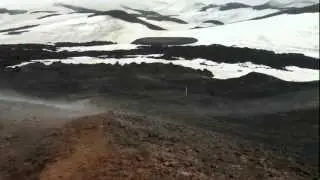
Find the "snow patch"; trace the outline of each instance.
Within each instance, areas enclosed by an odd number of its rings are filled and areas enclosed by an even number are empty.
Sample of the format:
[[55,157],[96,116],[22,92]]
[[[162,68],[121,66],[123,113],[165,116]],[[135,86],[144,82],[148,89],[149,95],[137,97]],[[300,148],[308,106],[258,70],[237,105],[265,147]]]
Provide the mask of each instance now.
[[[6,33],[0,33],[0,44],[39,43],[70,42],[111,41],[120,44],[129,44],[135,40],[146,37],[193,37],[198,39],[197,45],[221,44],[227,46],[247,47],[274,51],[277,53],[301,53],[313,57],[319,58],[319,13],[308,13],[291,15],[287,14],[280,15],[264,19],[247,21],[249,19],[279,11],[274,9],[256,10],[249,8],[244,8],[222,11],[217,8],[210,9],[208,12],[200,12],[200,8],[213,3],[213,0],[156,0],[144,1],[122,0],[113,1],[97,0],[45,0],[34,2],[30,0],[1,0],[0,7],[20,9],[53,10],[62,15],[41,19],[37,19],[45,14],[43,13],[29,13],[16,15],[0,14],[0,23],[1,29],[39,24],[39,26],[31,28],[28,32],[14,35],[9,35]],[[143,25],[136,23],[131,23],[108,16],[102,16],[88,17],[89,14],[69,13],[73,10],[52,5],[59,2],[76,5],[87,8],[102,10],[120,10],[129,11],[123,7],[123,5],[136,9],[152,11],[186,21],[189,24],[182,24],[165,21],[146,20],[142,17],[139,18],[151,23],[167,29],[163,31],[157,31],[149,29]],[[316,0],[214,0],[215,4],[224,4],[234,2],[242,3],[250,5],[260,5],[266,3],[279,7],[300,7],[320,3]],[[195,29],[191,29],[198,26],[204,26],[203,22],[209,20],[215,20],[223,22],[226,25]]]
[[69,52],[75,51],[79,52],[92,51],[106,51],[123,50],[129,50],[136,49],[137,47],[137,45],[129,44],[110,44],[112,45],[107,45],[89,46],[84,46],[68,47],[64,47],[58,48],[57,52],[66,51],[71,51]]
[[56,62],[60,62],[66,64],[109,64],[113,65],[117,64],[124,65],[135,63],[139,64],[144,63],[152,64],[153,63],[171,64],[198,70],[207,70],[214,74],[212,78],[219,79],[223,79],[238,78],[246,75],[253,72],[269,75],[285,81],[302,82],[319,81],[319,72],[318,70],[302,68],[294,66],[287,66],[284,70],[276,69],[264,65],[260,65],[254,64],[250,62],[242,63],[219,63],[203,59],[199,59],[189,60],[181,59],[172,61],[160,59],[156,59],[148,57],[142,56],[137,57],[125,58],[118,59],[114,58],[101,59],[103,58],[85,57],[76,57],[65,59],[34,60],[26,62],[12,66],[8,66],[8,68],[13,68],[25,66],[29,64],[36,63],[42,63],[48,66]]

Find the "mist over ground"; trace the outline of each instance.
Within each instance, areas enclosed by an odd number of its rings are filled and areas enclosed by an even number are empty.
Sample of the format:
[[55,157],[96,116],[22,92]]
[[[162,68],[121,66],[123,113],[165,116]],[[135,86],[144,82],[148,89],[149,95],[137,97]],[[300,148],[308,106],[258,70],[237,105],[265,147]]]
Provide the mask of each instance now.
[[311,179],[319,177],[319,2],[315,0],[158,0],[143,1],[129,0],[44,0],[40,1],[22,0],[0,0],[0,180],[57,180],[120,179],[197,179],[202,180],[275,179]]
[[45,100],[40,98],[24,96],[14,92],[2,91],[0,93],[0,118],[10,120],[21,120],[31,118],[36,118],[40,121],[54,121],[60,119],[65,119],[79,117],[86,115],[90,115],[99,113],[103,112],[102,108],[98,108],[98,107],[92,104],[86,99],[76,101],[60,100]]

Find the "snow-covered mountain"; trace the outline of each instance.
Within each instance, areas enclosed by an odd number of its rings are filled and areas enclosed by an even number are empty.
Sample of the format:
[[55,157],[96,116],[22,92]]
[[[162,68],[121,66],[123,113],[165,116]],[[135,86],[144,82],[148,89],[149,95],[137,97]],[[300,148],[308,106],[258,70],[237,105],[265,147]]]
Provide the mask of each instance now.
[[[224,1],[211,1],[205,0],[191,1],[181,0],[177,1],[167,0],[157,0],[140,2],[127,0],[122,0],[114,2],[102,0],[88,1],[45,1],[36,3],[27,0],[18,2],[12,1],[2,1],[2,6],[9,11],[19,9],[23,13],[9,13],[5,11],[0,16],[0,43],[21,43],[32,42],[43,43],[64,41],[81,42],[97,40],[102,40],[120,43],[130,43],[136,39],[149,36],[190,36],[195,37],[199,40],[197,44],[210,44],[214,43],[272,50],[279,52],[292,52],[303,53],[317,58],[319,46],[319,31],[317,1],[313,0],[268,1],[264,0],[254,1],[246,0]],[[274,14],[268,18],[263,17]],[[252,20],[261,17],[263,19]],[[311,7],[305,9],[302,7]]]
[[[156,0],[144,1],[122,0],[115,1],[105,0],[85,0],[81,1],[71,0],[45,0],[36,3],[30,0],[2,0],[0,6],[0,44],[9,44],[32,43],[50,44],[60,42],[79,42],[106,41],[116,43],[111,45],[68,47],[58,47],[57,52],[66,51],[74,52],[85,51],[107,51],[135,49],[139,46],[130,44],[138,39],[152,37],[162,38],[175,37],[185,37],[195,39],[187,45],[194,46],[220,44],[220,45],[273,51],[277,53],[298,53],[310,57],[319,58],[319,2],[315,0],[217,0],[198,0],[194,1],[184,0]],[[317,68],[303,70],[299,67],[295,67],[290,70],[282,70],[287,75],[282,75],[280,79],[291,81],[312,81],[318,79],[318,72]],[[200,68],[200,61],[195,59],[196,65],[190,65],[187,59],[185,63],[176,61],[178,65],[209,70],[219,78],[239,77],[250,72],[263,72],[263,70],[257,70],[257,66],[264,64],[249,65],[249,71],[242,69],[240,74],[237,67],[231,74],[225,76],[220,74],[215,70],[202,64]],[[149,62],[154,62],[145,56],[140,56],[138,61]],[[278,77],[277,73],[266,73]],[[37,63],[39,59],[30,59]],[[227,64],[220,67],[232,67]],[[248,62],[255,61],[248,58]],[[18,63],[15,67],[22,66]],[[306,76],[300,76],[301,72]],[[84,58],[80,57],[77,62]],[[65,63],[72,61],[61,61]]]

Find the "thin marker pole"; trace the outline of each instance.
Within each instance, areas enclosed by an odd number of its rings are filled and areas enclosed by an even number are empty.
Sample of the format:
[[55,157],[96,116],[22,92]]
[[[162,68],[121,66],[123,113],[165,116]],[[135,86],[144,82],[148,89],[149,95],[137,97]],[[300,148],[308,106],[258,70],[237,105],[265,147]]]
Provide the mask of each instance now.
[[188,88],[189,87],[185,86],[185,95],[187,98],[188,94]]

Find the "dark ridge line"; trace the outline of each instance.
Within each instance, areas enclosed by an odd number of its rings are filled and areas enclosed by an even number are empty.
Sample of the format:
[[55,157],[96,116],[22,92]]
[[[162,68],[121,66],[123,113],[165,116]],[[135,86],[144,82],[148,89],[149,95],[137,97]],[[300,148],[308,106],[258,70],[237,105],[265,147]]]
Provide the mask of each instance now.
[[26,30],[30,29],[31,28],[39,26],[39,24],[35,24],[37,25],[28,25],[20,27],[15,28],[11,28],[2,30],[0,30],[0,33],[13,31]]
[[219,5],[211,4],[206,6],[205,6],[200,9],[200,12],[203,12],[208,10],[209,9],[215,8],[219,7]]
[[204,21],[204,23],[209,23],[217,25],[224,25],[224,23],[220,21],[216,20],[206,20],[208,21]]
[[103,45],[107,45],[116,44],[116,43],[109,41],[92,41],[90,42],[75,42],[77,43],[73,42],[59,42],[54,44],[55,47],[70,47],[85,46],[92,46]]
[[312,69],[319,69],[319,59],[314,58],[303,55],[304,54],[286,53],[278,54],[272,51],[265,50],[259,49],[243,48],[237,47],[230,47],[219,45],[215,45],[203,46],[204,45],[196,46],[183,46],[165,47],[157,54],[165,54],[161,57],[167,59],[170,57],[181,57],[187,59],[201,58],[218,62],[236,63],[241,62],[245,62],[250,61],[256,64],[261,64],[269,66],[278,69],[282,69],[286,66],[290,66],[290,65]]
[[0,14],[3,14],[8,13],[10,15],[24,14],[28,12],[27,10],[12,10],[4,8],[0,8]]
[[228,3],[221,5],[211,4],[204,7],[200,9],[201,12],[206,11],[209,9],[215,8],[219,8],[219,10],[224,11],[235,9],[246,8],[252,8],[258,10],[264,10],[261,8],[270,9],[271,7],[272,6],[268,6],[268,3],[262,4],[264,5],[253,6],[242,3],[234,2],[230,2],[232,3]]
[[96,16],[107,15],[118,19],[132,23],[136,23],[141,24],[149,28],[149,29],[156,30],[167,30],[159,26],[155,25],[152,24],[144,21],[124,11],[118,10],[111,10],[109,11],[101,12],[93,14],[94,15],[90,15],[87,17],[92,17]]
[[69,9],[70,9],[79,13],[97,13],[102,12],[104,11],[100,11],[92,9],[85,8],[78,6],[70,5],[61,3],[57,3],[54,5],[63,7]]
[[42,19],[50,17],[62,15],[57,13],[55,14],[51,14],[39,17],[36,19]]
[[145,38],[141,38],[134,41],[131,44],[147,45],[158,46],[177,45],[181,45],[194,43],[198,41],[197,39],[188,37],[149,37]]
[[[298,82],[285,81],[280,79],[276,77],[261,73],[255,72],[251,72],[249,73],[244,75],[239,77],[240,78],[218,79],[213,79],[211,80],[223,82],[229,81],[232,82],[238,82],[239,84],[243,84],[243,81],[254,81],[266,83],[267,82],[276,82],[274,81],[284,82],[290,84],[311,84],[315,85],[320,83],[320,81]],[[135,66],[139,68],[140,64],[134,63],[127,64],[121,65],[118,62],[114,64],[107,64],[103,63],[95,64],[68,64],[60,62],[54,62],[50,65],[46,65],[40,62],[36,62],[29,65],[23,66],[22,67],[8,68],[4,71],[9,72],[14,72],[27,68],[36,68],[41,69],[43,68],[50,69],[50,66],[56,68],[60,67],[61,66],[68,66],[69,68],[86,67],[98,67],[102,65],[105,66],[117,66],[122,67]],[[161,66],[172,66],[172,68],[179,69],[186,69],[184,70],[199,72],[204,73],[204,75],[211,78],[213,74],[210,71],[206,70],[200,70],[194,69],[187,67],[176,65],[170,63],[166,64],[160,63],[148,63],[142,62],[141,65],[146,66],[160,65]],[[236,86],[240,89],[240,88],[237,84]]]
[[319,11],[319,2],[318,4],[304,7],[300,8],[292,8],[278,12],[269,14],[264,16],[258,17],[251,19],[252,20],[258,20],[271,17],[284,14],[295,14],[312,13],[318,13]]
[[[297,92],[302,90],[315,89],[319,86],[319,81],[305,82],[292,82],[284,81],[275,77],[253,72],[241,77],[223,80],[212,78],[212,73],[206,70],[196,70],[186,67],[169,64],[154,63],[150,64],[145,63],[137,64],[134,63],[125,65],[115,64],[94,64],[90,65],[82,64],[65,64],[56,62],[51,65],[47,66],[41,63],[36,63],[21,67],[13,68],[0,69],[0,88],[8,88],[33,93],[48,93],[50,92],[59,94],[64,93],[78,93],[82,91],[86,92],[88,90],[103,92],[110,92],[120,93],[135,92],[147,87],[158,90],[162,89],[179,90],[184,90],[186,84],[188,84],[190,93],[203,94],[218,97],[225,97],[233,99],[244,100],[267,97],[271,97],[289,92]],[[145,79],[137,78],[140,75],[148,76],[159,80],[159,82],[153,82]]]
[[[228,47],[220,45],[200,46],[140,46],[136,49],[126,50],[102,51],[86,51],[82,52],[72,51],[64,51],[56,52],[57,47],[53,45],[27,44],[22,44],[18,45],[0,45],[0,56],[0,67],[4,67],[18,64],[22,62],[29,61],[35,59],[62,59],[80,56],[97,57],[105,56],[111,58],[122,58],[127,56],[138,55],[163,54],[160,58],[167,60],[174,60],[179,57],[187,60],[191,60],[197,58],[201,58],[220,63],[242,63],[250,61],[255,64],[259,64],[268,66],[272,68],[283,69],[287,66],[294,66],[311,69],[319,69],[319,59],[305,56],[302,54],[277,54],[271,51],[255,49],[235,47]],[[45,49],[52,50],[50,51],[43,50]],[[10,58],[10,61],[6,60]]]
[[33,11],[29,14],[43,13],[57,13],[57,11]]
[[165,21],[169,21],[178,23],[183,24],[188,24],[188,23],[180,19],[168,16],[163,15],[159,13],[153,11],[149,11],[137,9],[132,8],[125,6],[121,6],[127,9],[135,11],[140,13],[141,14],[136,14],[136,17],[142,17],[146,18],[150,20]]
[[165,30],[164,28],[160,27],[144,21],[124,11],[120,10],[101,11],[90,9],[85,8],[71,5],[63,4],[55,4],[66,8],[71,9],[79,13],[89,13],[93,14],[88,16],[88,17],[92,17],[96,16],[107,15],[124,21],[132,23],[136,23],[141,24],[153,30]]
[[265,3],[260,5],[253,6],[251,7],[255,10],[273,9],[280,10],[286,9],[287,8],[282,8],[274,6],[273,6],[268,2]]
[[221,6],[220,7],[219,9],[222,11],[230,10],[234,9],[247,8],[251,8],[255,10],[259,10],[270,9],[281,10],[286,9],[288,8],[282,8],[274,6],[273,6],[268,2],[265,3],[260,5],[257,5],[253,6],[242,3],[228,3]]
[[233,2],[234,3],[228,3],[221,6],[220,6],[219,10],[224,11],[236,9],[245,8],[251,8],[252,6],[245,4],[241,3],[237,3]]
[[11,31],[6,34],[9,35],[18,35],[26,32],[30,32],[28,31],[24,30],[26,31]]
[[[207,26],[205,27],[200,26],[196,26],[192,28],[189,29],[198,29],[207,28]],[[208,27],[210,27],[209,25]]]
[[40,50],[44,48],[49,49],[55,48],[54,46],[49,44],[33,43],[22,43],[18,44],[0,44],[0,48],[6,50],[20,50],[24,49],[35,50]]
[[[288,8],[284,8],[278,7],[272,5],[268,2],[264,3],[264,4],[252,6],[247,4],[235,2],[230,2],[232,3],[228,3],[221,5],[211,4],[204,7],[200,10],[202,12],[212,8],[219,8],[219,10],[224,11],[235,9],[244,8],[251,8],[255,10],[273,9],[283,11],[289,11],[288,15],[291,12],[297,11],[298,9],[302,9],[306,8],[307,10],[304,11],[315,12],[319,12],[319,4],[312,5],[300,8],[292,7]],[[318,7],[314,7],[312,8],[317,10],[307,9],[311,6],[318,6]],[[279,14],[273,13],[274,14],[278,15]],[[279,13],[278,11],[277,13]]]

